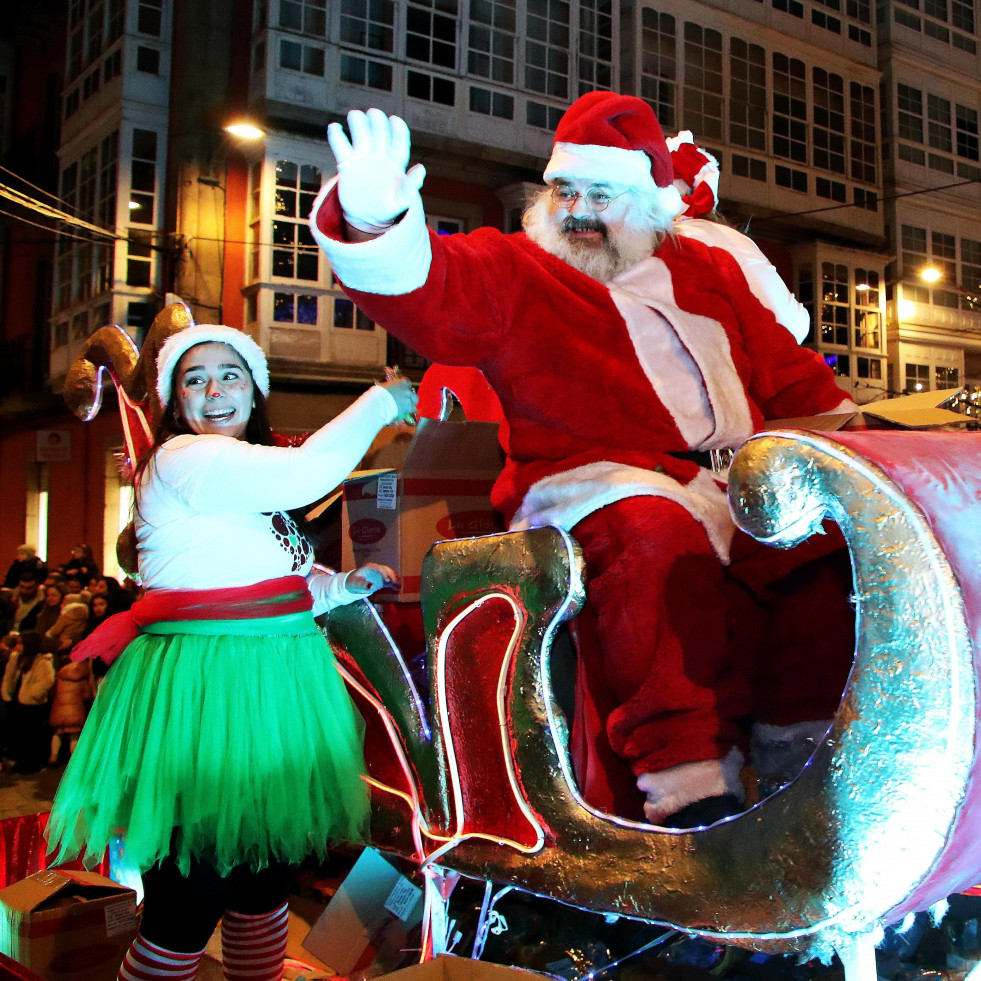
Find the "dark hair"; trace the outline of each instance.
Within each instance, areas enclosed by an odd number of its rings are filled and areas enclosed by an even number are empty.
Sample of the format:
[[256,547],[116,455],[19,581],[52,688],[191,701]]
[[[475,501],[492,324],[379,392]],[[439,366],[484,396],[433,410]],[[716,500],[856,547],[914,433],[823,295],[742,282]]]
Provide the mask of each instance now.
[[19,583],[25,583],[29,582],[38,583],[39,581],[37,574],[34,572],[22,572],[19,578]]
[[[87,638],[97,627],[115,612],[113,609],[108,594],[93,596],[82,637]],[[105,604],[106,608],[104,613],[101,617],[96,614],[95,609],[95,600],[102,600]]]
[[73,549],[80,549],[82,552],[81,560],[91,565],[95,562],[92,546],[86,543],[79,543],[73,546]]
[[[177,412],[178,400],[178,374],[184,354],[174,366],[170,389],[171,396],[154,429],[152,445],[140,460],[135,468],[133,482],[137,492],[137,508],[139,495],[139,485],[143,474],[150,464],[157,450],[170,439],[176,436],[195,433]],[[245,359],[236,351],[237,356],[245,368],[253,385],[254,403],[243,438],[250,443],[267,446],[275,445],[268,417],[265,397],[258,387]]]
[[41,653],[42,639],[41,634],[35,631],[24,631],[20,636],[22,647],[22,651],[18,666],[19,669],[23,675],[29,671],[38,655]]

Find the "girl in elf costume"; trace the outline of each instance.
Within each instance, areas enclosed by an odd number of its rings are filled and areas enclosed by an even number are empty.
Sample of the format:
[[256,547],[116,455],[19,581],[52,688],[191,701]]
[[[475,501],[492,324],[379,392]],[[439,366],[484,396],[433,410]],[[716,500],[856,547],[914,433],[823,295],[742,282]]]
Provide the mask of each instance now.
[[150,451],[136,470],[136,528],[140,569],[147,592],[130,610],[113,617],[74,650],[73,657],[122,655],[102,684],[54,802],[48,834],[61,862],[83,852],[87,861],[98,862],[113,835],[123,832],[128,863],[142,870],[145,898],[141,928],[120,969],[119,979],[192,979],[208,939],[221,918],[225,978],[280,981],[284,962],[291,867],[310,853],[323,853],[331,839],[357,839],[369,814],[362,755],[362,726],[313,615],[365,596],[395,577],[385,566],[366,566],[344,576],[314,570],[312,549],[285,512],[317,499],[345,478],[383,427],[414,413],[416,398],[407,380],[375,386],[299,447],[274,447],[265,408],[270,381],[264,353],[247,335],[225,326],[196,325],[170,336],[159,353],[157,391],[164,410]]

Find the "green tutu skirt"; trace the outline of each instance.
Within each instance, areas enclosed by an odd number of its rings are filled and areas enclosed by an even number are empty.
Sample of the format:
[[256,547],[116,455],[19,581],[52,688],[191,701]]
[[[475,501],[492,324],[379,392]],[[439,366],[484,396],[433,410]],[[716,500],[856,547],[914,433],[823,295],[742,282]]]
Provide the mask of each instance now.
[[[348,695],[326,641],[308,613],[282,617],[230,624],[201,623],[157,624],[130,643],[105,676],[58,790],[48,827],[49,844],[59,863],[82,855],[86,865],[100,862],[112,837],[122,833],[127,864],[143,871],[170,855],[186,873],[192,855],[210,861],[222,875],[241,863],[260,869],[272,859],[296,864],[310,854],[323,854],[331,840],[362,839],[369,807],[362,750],[363,723]],[[231,627],[237,634],[213,632]]]

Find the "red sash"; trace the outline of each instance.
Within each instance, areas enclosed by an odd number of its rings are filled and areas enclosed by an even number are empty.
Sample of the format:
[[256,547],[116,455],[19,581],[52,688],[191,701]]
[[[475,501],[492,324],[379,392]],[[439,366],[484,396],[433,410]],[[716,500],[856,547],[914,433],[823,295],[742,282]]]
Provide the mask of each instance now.
[[139,627],[163,621],[233,620],[266,618],[308,611],[312,608],[312,598],[303,576],[291,575],[246,586],[204,590],[150,589],[127,610],[109,617],[87,638],[74,646],[70,656],[74,662],[99,657],[110,665],[138,634]]

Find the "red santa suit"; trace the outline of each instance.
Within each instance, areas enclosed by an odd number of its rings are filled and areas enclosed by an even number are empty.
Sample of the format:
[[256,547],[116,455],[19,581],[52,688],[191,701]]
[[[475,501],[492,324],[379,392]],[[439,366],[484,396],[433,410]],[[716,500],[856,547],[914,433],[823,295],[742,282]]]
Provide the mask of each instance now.
[[480,368],[500,399],[509,426],[506,465],[494,488],[493,501],[515,530],[549,524],[569,530],[585,549],[590,604],[596,615],[607,682],[618,705],[607,725],[613,747],[638,774],[658,773],[686,763],[710,761],[714,767],[708,793],[666,790],[663,814],[709,794],[738,792],[737,722],[751,707],[746,676],[729,652],[722,566],[728,562],[734,531],[721,481],[681,453],[736,447],[771,418],[831,412],[845,400],[830,371],[813,352],[801,348],[750,291],[737,263],[727,251],[687,238],[668,238],[652,256],[605,284],[581,273],[524,236],[483,228],[469,234],[438,236],[427,228],[418,196],[398,223],[377,238],[357,244],[345,242],[345,219],[334,185],[328,185],[315,202],[310,225],[346,291],[367,315],[432,361]]

